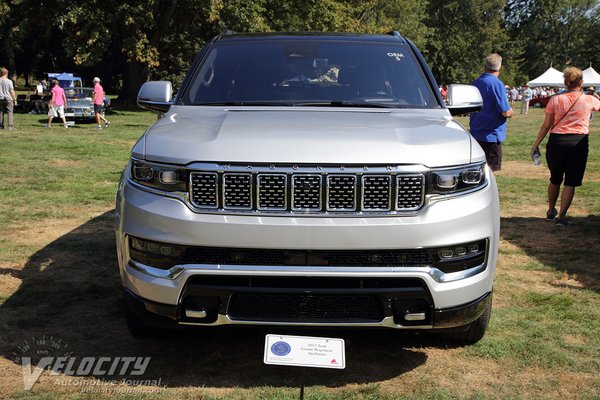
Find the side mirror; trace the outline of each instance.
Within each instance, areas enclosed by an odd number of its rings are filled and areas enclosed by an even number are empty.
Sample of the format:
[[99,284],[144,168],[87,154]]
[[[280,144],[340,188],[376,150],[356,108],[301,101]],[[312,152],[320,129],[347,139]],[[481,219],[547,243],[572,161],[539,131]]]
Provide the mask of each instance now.
[[454,84],[449,86],[447,93],[447,106],[452,116],[465,114],[477,111],[480,111],[483,105],[483,99],[477,87],[470,85],[458,84]]
[[167,112],[173,103],[172,101],[173,91],[171,82],[167,81],[154,81],[150,82],[147,82],[142,85],[137,96],[137,103],[140,107],[155,111],[162,113]]

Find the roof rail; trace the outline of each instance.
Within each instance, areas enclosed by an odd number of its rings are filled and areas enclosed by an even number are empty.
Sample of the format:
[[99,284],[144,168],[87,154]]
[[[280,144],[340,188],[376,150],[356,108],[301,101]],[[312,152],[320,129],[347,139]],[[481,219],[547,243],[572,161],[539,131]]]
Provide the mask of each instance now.
[[229,29],[225,29],[227,30],[223,31],[221,35],[232,35],[238,33],[234,31]]

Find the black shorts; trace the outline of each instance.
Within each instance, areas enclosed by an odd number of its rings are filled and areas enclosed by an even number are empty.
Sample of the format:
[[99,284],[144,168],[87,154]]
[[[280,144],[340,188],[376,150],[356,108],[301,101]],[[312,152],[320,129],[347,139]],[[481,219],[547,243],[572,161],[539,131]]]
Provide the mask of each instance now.
[[102,105],[94,104],[94,113],[97,114],[101,114],[103,109]]
[[501,171],[502,153],[502,144],[497,142],[484,142],[478,141],[478,142],[484,151],[486,159],[488,165],[492,171]]
[[586,167],[589,148],[589,144],[588,135],[580,134],[552,134],[551,132],[546,148],[546,160],[551,173],[550,181],[552,184],[559,185],[564,181],[565,185],[574,187],[581,186]]

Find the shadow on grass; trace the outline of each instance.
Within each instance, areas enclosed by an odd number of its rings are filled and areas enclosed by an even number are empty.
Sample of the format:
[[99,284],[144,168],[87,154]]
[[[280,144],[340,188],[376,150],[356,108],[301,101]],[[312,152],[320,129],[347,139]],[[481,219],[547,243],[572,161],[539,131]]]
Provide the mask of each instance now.
[[137,340],[129,335],[123,317],[124,304],[121,298],[121,283],[117,265],[113,225],[114,214],[110,212],[96,218],[59,238],[34,254],[22,271],[4,270],[22,281],[19,289],[0,306],[0,325],[3,331],[0,337],[0,354],[20,367],[18,356],[30,355],[37,364],[36,354],[21,354],[23,342],[45,337],[61,343],[49,352],[37,356],[60,356],[67,353],[76,358],[110,356],[114,357],[151,356],[151,362],[144,376],[131,379],[162,379],[161,384],[171,387],[224,387],[299,386],[299,369],[263,365],[264,334],[269,333],[291,333],[303,335],[343,337],[346,342],[347,368],[343,370],[312,370],[307,373],[307,385],[341,386],[350,383],[367,383],[390,379],[410,371],[426,362],[427,356],[420,346],[437,344],[425,343],[414,335],[398,333],[394,331],[301,331],[273,329],[206,329],[186,331],[168,338]]
[[[600,293],[600,216],[591,215],[586,217],[569,218],[570,224],[567,228],[556,226],[554,222],[539,218],[526,218],[520,217],[502,218],[502,234],[503,238],[542,264],[539,268],[546,268],[567,273],[574,276],[579,284],[585,288]],[[561,286],[568,286],[567,282]],[[579,285],[574,288],[581,288]]]

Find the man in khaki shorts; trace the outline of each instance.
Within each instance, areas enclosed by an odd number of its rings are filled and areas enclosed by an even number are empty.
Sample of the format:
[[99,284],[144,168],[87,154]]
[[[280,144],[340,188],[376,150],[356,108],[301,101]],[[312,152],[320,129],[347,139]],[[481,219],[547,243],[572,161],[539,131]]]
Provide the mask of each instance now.
[[59,86],[59,81],[55,79],[51,82],[53,83],[53,87],[51,91],[52,96],[49,102],[48,121],[48,127],[52,127],[51,126],[53,118],[60,117],[62,121],[65,128],[68,128],[64,112],[64,109],[67,103],[66,95],[65,94],[64,89]]
[[3,67],[0,70],[0,129],[4,129],[5,117],[7,114],[8,130],[16,130],[14,126],[14,107],[16,104],[16,96],[14,90],[14,86],[12,82],[8,77],[8,70]]

